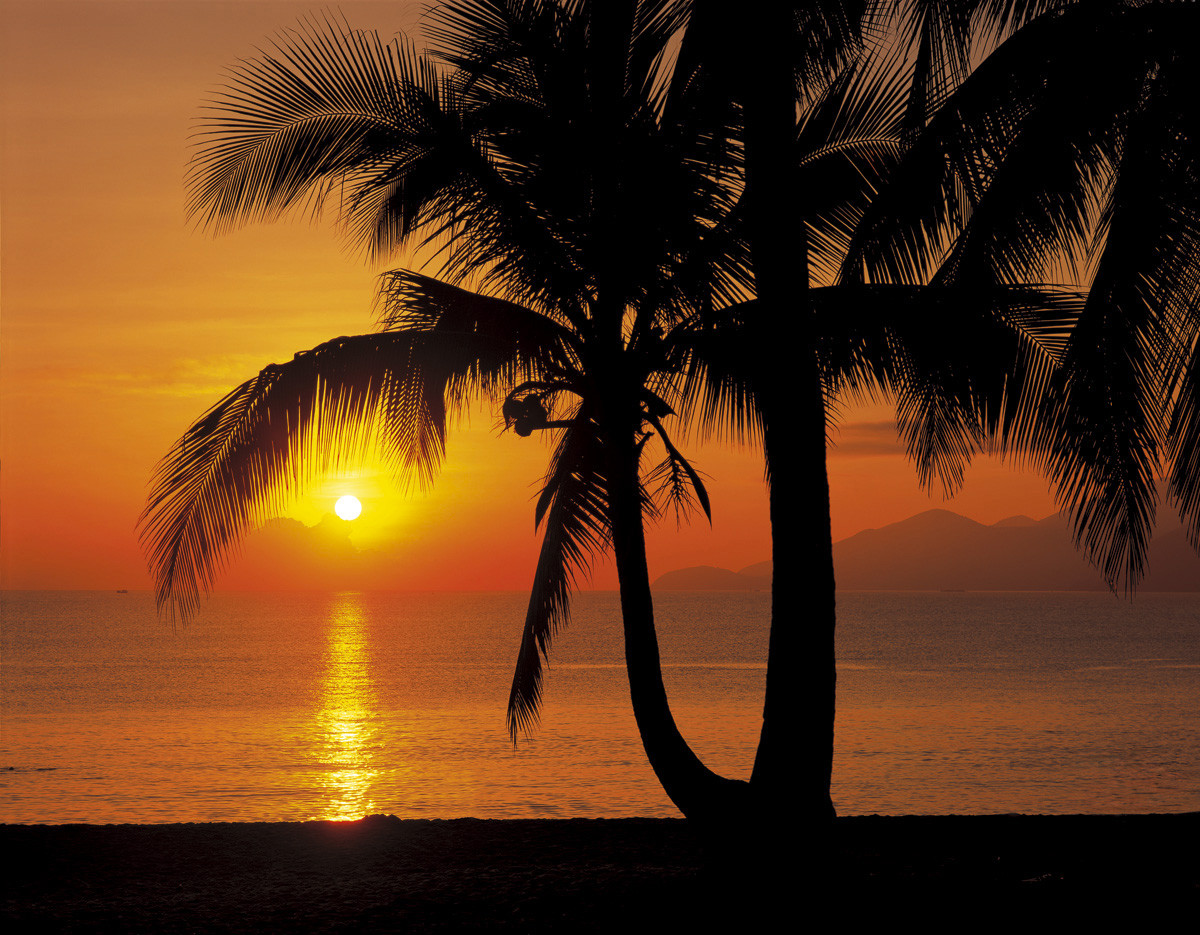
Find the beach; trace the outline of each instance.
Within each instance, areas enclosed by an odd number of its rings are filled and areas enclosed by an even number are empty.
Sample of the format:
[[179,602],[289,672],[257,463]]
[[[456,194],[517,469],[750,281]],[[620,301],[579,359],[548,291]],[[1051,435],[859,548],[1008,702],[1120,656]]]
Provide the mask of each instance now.
[[[3,914],[5,932],[582,932],[795,930],[809,910],[804,880],[794,880],[769,911],[759,911],[760,899],[716,869],[685,821],[668,819],[406,820],[379,815],[352,822],[218,823],[144,825],[0,825],[0,841],[8,861]],[[852,913],[859,924],[884,924],[913,916],[925,924],[974,932],[1004,925],[1137,917],[1149,932],[1164,929],[1176,908],[1194,907],[1200,894],[1200,868],[1194,843],[1200,830],[1200,813],[1127,816],[992,816],[848,817],[836,821],[820,895],[832,910]]]

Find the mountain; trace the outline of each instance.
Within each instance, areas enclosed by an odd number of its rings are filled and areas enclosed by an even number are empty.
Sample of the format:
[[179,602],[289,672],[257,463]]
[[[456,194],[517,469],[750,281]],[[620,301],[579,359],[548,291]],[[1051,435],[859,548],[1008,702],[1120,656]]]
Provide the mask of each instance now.
[[[838,588],[852,590],[1106,590],[1102,576],[1074,546],[1066,519],[1060,513],[1039,521],[1018,515],[988,526],[947,510],[933,509],[879,529],[865,530],[833,545]],[[1138,589],[1148,591],[1200,591],[1200,558],[1188,545],[1182,527],[1158,534],[1151,542],[1149,570]],[[665,590],[756,589],[770,586],[771,562],[754,563],[738,572],[704,566],[670,572],[656,580],[654,587]]]
[[[665,573],[654,582],[653,587],[662,590],[768,590],[771,586],[769,570],[766,575],[750,575],[712,566],[694,566]],[[770,563],[760,563],[765,565],[769,567]]]
[[1038,521],[1024,515],[1017,515],[999,521],[993,525],[997,527],[1006,527],[1010,526],[1025,527],[1037,525]]

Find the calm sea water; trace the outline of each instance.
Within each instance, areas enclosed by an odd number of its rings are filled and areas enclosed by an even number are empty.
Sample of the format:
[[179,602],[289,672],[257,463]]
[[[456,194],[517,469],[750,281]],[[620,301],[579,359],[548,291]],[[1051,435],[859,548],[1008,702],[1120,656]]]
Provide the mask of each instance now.
[[[3,595],[3,735],[0,753],[0,822],[90,823],[351,818],[382,812],[407,817],[603,817],[675,815],[646,763],[627,700],[615,594],[578,594],[572,625],[561,634],[552,657],[541,729],[513,748],[503,717],[525,601],[521,593],[397,594],[217,594],[195,622],[178,631],[156,621],[149,593],[10,592]],[[1200,595],[1143,594],[1132,603],[1100,593],[850,593],[839,596],[839,716],[833,797],[841,814],[1154,812],[1200,810]],[[704,761],[727,776],[749,776],[761,709],[769,596],[762,593],[665,593],[656,598],[668,688],[680,727]]]

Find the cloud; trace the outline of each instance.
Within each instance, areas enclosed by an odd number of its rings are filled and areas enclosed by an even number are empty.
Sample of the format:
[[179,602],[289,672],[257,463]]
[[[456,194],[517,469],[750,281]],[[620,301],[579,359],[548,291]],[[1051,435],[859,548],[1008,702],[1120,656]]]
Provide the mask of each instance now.
[[899,439],[896,425],[893,419],[884,421],[854,422],[834,426],[830,433],[830,455],[836,457],[862,458],[867,457],[901,457],[905,454],[903,444]]

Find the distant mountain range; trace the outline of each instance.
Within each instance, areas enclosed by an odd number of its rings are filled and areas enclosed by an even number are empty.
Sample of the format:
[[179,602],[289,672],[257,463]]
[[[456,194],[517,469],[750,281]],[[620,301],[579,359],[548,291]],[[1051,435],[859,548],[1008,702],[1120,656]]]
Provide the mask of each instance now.
[[[947,510],[933,509],[881,528],[864,531],[834,544],[835,571],[839,590],[1106,590],[1102,576],[1074,546],[1066,519],[1060,513],[1040,521],[1018,515],[988,526]],[[1183,528],[1177,525],[1152,539],[1147,573],[1138,589],[1146,591],[1200,591],[1200,558],[1187,542]],[[736,571],[709,566],[698,566],[666,572],[653,583],[656,590],[754,590],[770,588],[771,563],[767,560]]]

